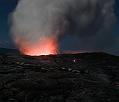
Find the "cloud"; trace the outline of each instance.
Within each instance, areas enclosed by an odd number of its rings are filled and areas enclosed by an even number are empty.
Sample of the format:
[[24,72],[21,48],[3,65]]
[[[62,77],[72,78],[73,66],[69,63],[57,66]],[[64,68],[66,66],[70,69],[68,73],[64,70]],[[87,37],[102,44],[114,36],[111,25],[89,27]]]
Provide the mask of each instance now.
[[21,38],[22,40],[26,41],[31,44],[37,44],[38,40],[43,38],[44,37],[55,36],[58,40],[63,39],[64,35],[66,35],[77,36],[79,41],[78,40],[79,44],[77,44],[78,47],[84,49],[88,50],[89,49],[94,49],[106,50],[115,44],[116,37],[113,36],[112,31],[113,25],[115,22],[116,18],[114,12],[114,8],[115,0],[20,0],[12,16],[12,26],[11,28],[13,39]]

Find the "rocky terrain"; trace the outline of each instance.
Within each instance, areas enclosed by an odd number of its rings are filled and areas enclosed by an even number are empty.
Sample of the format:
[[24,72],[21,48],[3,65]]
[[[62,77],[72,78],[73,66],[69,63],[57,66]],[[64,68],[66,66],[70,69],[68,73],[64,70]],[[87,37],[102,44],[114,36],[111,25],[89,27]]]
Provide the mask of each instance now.
[[71,54],[51,55],[47,56],[43,56],[33,57],[12,53],[1,53],[0,56],[0,102],[119,102],[119,57],[111,55],[104,53],[91,53]]

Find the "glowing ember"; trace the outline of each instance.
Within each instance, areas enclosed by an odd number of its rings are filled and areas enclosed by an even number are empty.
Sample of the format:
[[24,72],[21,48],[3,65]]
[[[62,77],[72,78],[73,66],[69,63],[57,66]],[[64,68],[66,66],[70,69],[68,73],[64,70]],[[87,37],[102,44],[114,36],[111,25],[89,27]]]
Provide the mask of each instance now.
[[17,38],[17,44],[20,48],[21,53],[25,54],[26,55],[35,56],[44,55],[57,54],[58,44],[57,45],[57,40],[53,37],[48,37],[50,38],[46,37],[48,38],[45,37],[41,39],[36,43],[32,44],[31,44],[26,41],[22,40],[24,39],[20,39],[18,40]]

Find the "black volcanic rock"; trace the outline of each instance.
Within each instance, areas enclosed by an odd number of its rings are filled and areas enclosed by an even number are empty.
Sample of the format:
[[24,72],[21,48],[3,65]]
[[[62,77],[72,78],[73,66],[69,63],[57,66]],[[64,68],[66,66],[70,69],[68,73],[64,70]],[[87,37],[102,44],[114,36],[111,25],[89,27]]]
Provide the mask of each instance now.
[[18,54],[11,53],[7,54],[5,51],[5,53],[0,55],[0,102],[119,102],[119,57],[118,57],[104,53],[91,53],[71,54],[54,55],[34,57],[24,56],[17,53]]

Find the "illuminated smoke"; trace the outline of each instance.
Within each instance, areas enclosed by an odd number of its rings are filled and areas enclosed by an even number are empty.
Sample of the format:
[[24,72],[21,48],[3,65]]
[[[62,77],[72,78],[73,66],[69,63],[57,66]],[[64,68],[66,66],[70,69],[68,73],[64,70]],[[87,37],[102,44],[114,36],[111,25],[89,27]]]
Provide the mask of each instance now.
[[16,39],[16,43],[19,47],[19,49],[23,54],[33,56],[46,55],[53,54],[57,54],[58,50],[58,47],[56,38],[52,37],[47,37],[49,38],[45,37],[41,37],[43,38],[38,40],[40,41],[36,41],[35,43],[29,43],[29,42],[22,39]]
[[[115,17],[113,9],[114,4],[115,0],[20,0],[15,10],[12,15],[12,29],[11,27],[12,34],[14,41],[22,53],[30,55],[40,55],[45,54],[42,52],[48,52],[48,54],[56,54],[58,51],[58,44],[59,38],[62,38],[65,34],[76,35],[82,40],[83,38],[90,37],[97,35],[103,34],[111,28],[115,20]],[[41,50],[44,49],[43,51]]]

